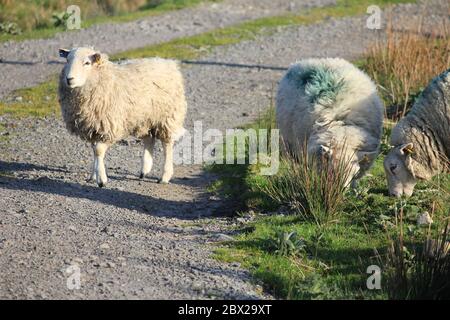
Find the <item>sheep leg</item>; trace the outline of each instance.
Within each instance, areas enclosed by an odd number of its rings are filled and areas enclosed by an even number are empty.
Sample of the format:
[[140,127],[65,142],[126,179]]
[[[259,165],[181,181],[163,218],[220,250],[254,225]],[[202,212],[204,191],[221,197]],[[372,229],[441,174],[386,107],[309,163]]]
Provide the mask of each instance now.
[[94,160],[92,168],[91,176],[90,177],[87,181],[89,182],[93,182],[97,180],[97,174],[96,170],[97,164],[97,160],[95,154],[95,144],[92,144],[93,153],[94,157]]
[[164,166],[162,178],[158,182],[164,184],[170,183],[169,182],[172,177],[173,173],[173,149],[174,141],[171,141],[167,142],[163,142],[164,162]]
[[97,183],[99,187],[103,187],[107,182],[107,177],[105,168],[104,159],[106,152],[109,146],[107,144],[98,142],[95,146],[94,148],[95,158],[95,165],[96,177]]
[[151,171],[153,164],[153,151],[155,143],[155,138],[151,137],[152,136],[148,136],[143,139],[144,145],[144,152],[142,158],[142,167],[140,177],[142,179]]

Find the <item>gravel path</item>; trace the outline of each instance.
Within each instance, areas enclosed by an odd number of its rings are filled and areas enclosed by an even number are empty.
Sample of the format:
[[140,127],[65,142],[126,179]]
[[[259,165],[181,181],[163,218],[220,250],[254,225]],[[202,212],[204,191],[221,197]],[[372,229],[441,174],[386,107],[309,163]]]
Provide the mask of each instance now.
[[217,3],[204,3],[197,6],[143,19],[128,23],[116,24],[102,24],[78,31],[61,33],[50,39],[34,40],[0,43],[0,74],[8,76],[8,81],[0,81],[0,98],[9,92],[15,89],[31,86],[47,80],[48,76],[57,72],[61,68],[58,64],[58,48],[65,47],[69,48],[88,45],[111,54],[171,40],[177,38],[189,36],[219,28],[258,18],[296,12],[315,6],[322,6],[334,4],[336,0],[225,0]]
[[[78,139],[68,135],[59,119],[50,118],[42,120],[30,119],[15,121],[3,116],[9,135],[9,141],[0,140],[0,298],[67,298],[72,299],[129,298],[133,299],[226,298],[241,298],[246,299],[269,298],[239,265],[220,263],[211,258],[214,243],[225,239],[228,228],[242,222],[223,217],[223,213],[229,211],[226,203],[207,193],[206,188],[216,178],[212,174],[203,172],[201,166],[176,166],[174,181],[169,185],[158,185],[153,177],[141,182],[137,177],[142,146],[133,138],[113,147],[107,155],[110,184],[103,190],[85,182],[91,161],[90,148]],[[282,71],[195,65],[184,68],[189,102],[189,115],[186,128],[192,130],[193,120],[201,120],[204,128],[228,128],[247,122],[268,106],[273,90]],[[259,63],[285,66],[296,59],[307,57],[339,56],[350,59],[360,56],[371,42],[379,36],[378,32],[365,30],[365,18],[347,18],[308,26],[284,28],[272,36],[218,49],[203,60],[255,64]],[[67,277],[66,270],[71,264],[79,264],[81,273],[81,290],[69,290],[66,286]],[[420,6],[403,6],[395,12],[396,19],[404,18],[415,19],[424,9]],[[436,9],[426,18],[435,21],[442,9]],[[160,144],[158,147],[155,175],[159,175]]]

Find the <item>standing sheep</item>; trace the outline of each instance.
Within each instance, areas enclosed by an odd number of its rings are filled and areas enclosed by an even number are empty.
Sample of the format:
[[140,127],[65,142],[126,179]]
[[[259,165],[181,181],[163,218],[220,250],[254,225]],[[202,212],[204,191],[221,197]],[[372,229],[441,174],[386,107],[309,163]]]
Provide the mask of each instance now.
[[58,94],[63,117],[68,131],[91,143],[94,151],[94,163],[91,180],[95,180],[100,187],[104,186],[107,182],[104,159],[107,149],[116,142],[131,135],[142,139],[144,143],[144,153],[142,159],[141,179],[150,172],[153,162],[152,154],[156,138],[162,141],[165,159],[161,183],[168,183],[173,174],[173,143],[186,131],[183,127],[187,106],[185,98],[183,79],[176,62],[157,58],[138,60],[121,66],[108,61],[107,55],[97,52],[90,48],[76,48],[71,50],[59,49],[59,55],[68,60],[60,74]]
[[277,123],[286,148],[297,157],[306,143],[308,155],[320,158],[324,157],[335,161],[349,164],[348,185],[353,179],[353,185],[369,169],[378,154],[382,132],[383,114],[383,104],[377,93],[376,87],[367,75],[345,60],[337,58],[329,59],[311,59],[303,60],[291,66],[281,81],[278,90],[276,102],[276,111]]
[[415,103],[410,111],[394,128],[391,135],[390,142],[393,147],[385,159],[384,166],[390,194],[397,197],[404,195],[411,196],[418,180],[428,180],[437,174],[449,171],[450,147],[450,69],[432,80]]

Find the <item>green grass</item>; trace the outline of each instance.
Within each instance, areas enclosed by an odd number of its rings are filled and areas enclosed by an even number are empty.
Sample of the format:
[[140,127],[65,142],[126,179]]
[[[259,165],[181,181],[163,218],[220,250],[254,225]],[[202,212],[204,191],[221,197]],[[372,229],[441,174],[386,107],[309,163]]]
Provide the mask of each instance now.
[[[336,6],[310,9],[298,15],[292,15],[264,18],[209,32],[190,37],[178,39],[168,42],[128,51],[111,56],[114,60],[130,58],[137,58],[157,56],[165,58],[181,59],[193,59],[209,52],[215,47],[228,45],[237,43],[241,41],[254,39],[258,35],[273,33],[276,28],[282,26],[307,24],[320,22],[329,17],[340,17],[364,14],[368,5],[375,4],[382,6],[395,3],[414,2],[403,0],[357,0],[339,0]],[[0,101],[0,114],[8,114],[15,117],[25,117],[29,116],[42,117],[54,114],[58,109],[56,93],[57,84],[53,77],[50,81],[34,87],[19,90],[12,93],[12,97],[23,96],[23,102],[14,102]],[[131,16],[125,17],[114,17],[114,19],[127,19]]]
[[[109,15],[105,14],[85,19],[82,19],[81,28],[87,28],[97,24],[110,23],[123,23],[158,15],[171,11],[194,6],[204,1],[217,2],[222,0],[172,0],[170,1],[163,1],[159,4],[146,9],[140,10],[134,12],[122,13],[115,15]],[[60,32],[71,32],[70,30],[66,30],[62,27],[47,27],[37,28],[14,35],[10,34],[0,33],[0,42],[12,40],[15,41],[20,41],[30,39],[36,39],[49,38]]]
[[[388,289],[371,291],[366,288],[367,267],[373,264],[382,266],[391,239],[398,231],[396,214],[403,205],[405,229],[405,243],[409,246],[421,245],[427,235],[427,228],[416,227],[417,216],[425,211],[434,212],[432,232],[437,232],[437,226],[450,216],[450,175],[443,175],[430,182],[422,182],[418,184],[412,197],[402,201],[388,196],[383,167],[384,156],[388,149],[388,145],[382,145],[383,154],[379,156],[369,174],[361,180],[357,190],[348,190],[345,195],[345,201],[339,212],[337,222],[324,227],[295,214],[293,209],[282,207],[261,191],[261,185],[267,182],[270,178],[258,175],[257,167],[246,165],[214,165],[207,168],[222,177],[211,186],[210,191],[232,199],[240,204],[241,212],[252,210],[259,213],[254,221],[249,224],[245,224],[235,230],[238,234],[235,242],[230,242],[216,249],[214,257],[225,262],[238,262],[250,270],[254,277],[263,283],[265,288],[280,298],[293,299],[387,299],[390,295]],[[276,241],[280,234],[288,234],[293,231],[305,246],[297,255],[280,255],[277,251]],[[265,126],[273,127],[273,114],[247,127],[260,128]],[[385,135],[390,134],[387,129]]]
[[[60,113],[57,98],[57,84],[56,77],[52,77],[52,80],[43,83],[34,87],[17,90],[9,97],[10,101],[0,101],[0,114],[8,114],[18,118],[23,117],[43,117]],[[15,99],[21,97],[21,102]]]
[[[368,292],[364,289],[366,276],[365,271],[368,265],[377,263],[373,249],[382,245],[383,238],[379,237],[368,237],[363,227],[353,225],[350,229],[346,224],[337,224],[328,229],[326,235],[314,224],[301,222],[297,216],[272,216],[260,218],[251,225],[253,231],[241,233],[234,242],[225,247],[218,248],[215,253],[215,257],[221,261],[228,262],[238,261],[245,267],[250,270],[254,277],[263,282],[265,288],[279,298],[292,299],[382,298],[383,292]],[[276,248],[273,243],[279,233],[287,233],[294,232],[307,244],[304,253],[294,256],[283,256],[276,253]]]

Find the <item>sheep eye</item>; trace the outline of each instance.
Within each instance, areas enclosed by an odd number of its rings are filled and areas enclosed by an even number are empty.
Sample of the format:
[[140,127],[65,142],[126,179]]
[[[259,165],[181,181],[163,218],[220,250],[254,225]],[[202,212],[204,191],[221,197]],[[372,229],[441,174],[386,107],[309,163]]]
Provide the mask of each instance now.
[[88,61],[87,61],[83,64],[85,65],[89,65],[92,64]]
[[391,165],[389,169],[390,169],[390,171],[394,176],[395,174],[394,170],[397,168],[397,165]]

